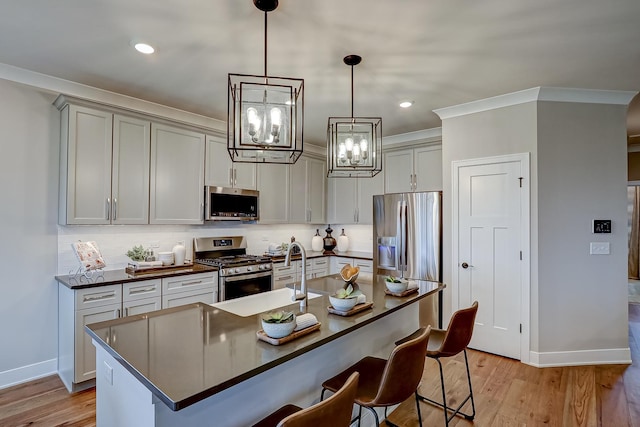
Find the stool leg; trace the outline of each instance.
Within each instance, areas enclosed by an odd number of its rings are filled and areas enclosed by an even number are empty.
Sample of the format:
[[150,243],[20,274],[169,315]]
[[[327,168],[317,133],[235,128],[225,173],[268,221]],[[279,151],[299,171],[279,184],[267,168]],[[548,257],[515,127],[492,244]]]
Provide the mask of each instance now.
[[439,366],[440,377],[441,383],[441,388],[443,400],[443,410],[445,421],[445,426],[448,427],[449,423],[448,412],[448,406],[446,400],[445,382],[444,381],[443,368],[441,362],[439,358],[435,358]]
[[475,416],[475,406],[473,394],[469,367],[467,353],[465,347],[464,351],[464,355],[467,373],[468,384],[469,386],[470,397],[472,408],[472,414],[470,415],[463,414],[467,420],[473,420]]

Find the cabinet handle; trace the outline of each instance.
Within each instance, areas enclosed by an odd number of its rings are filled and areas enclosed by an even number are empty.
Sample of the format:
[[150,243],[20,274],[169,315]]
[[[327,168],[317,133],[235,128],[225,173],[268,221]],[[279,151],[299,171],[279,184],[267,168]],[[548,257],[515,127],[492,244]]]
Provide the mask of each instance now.
[[286,280],[294,278],[290,275],[286,276],[283,276],[278,279],[279,280]]
[[132,295],[149,292],[152,292],[156,290],[156,287],[154,286],[151,287],[135,289],[130,290],[129,294]]
[[191,285],[198,284],[203,282],[203,280],[195,280],[197,281],[185,282],[181,283],[181,286],[186,286]]
[[123,317],[128,317],[129,315],[128,311],[128,307],[125,307],[124,310],[125,316]]
[[233,168],[230,168],[229,171],[229,185],[232,186],[233,186]]
[[114,312],[115,316],[115,318],[120,318],[120,309],[116,309]]
[[109,298],[115,297],[115,293],[110,293],[112,294],[105,294],[98,296],[84,296],[83,299],[84,302],[88,302],[92,301],[101,300]]
[[233,186],[235,187],[237,184],[237,169],[234,168],[233,171]]
[[117,219],[117,200],[115,197],[113,200],[113,212],[112,217],[114,221]]
[[110,220],[110,219],[111,201],[109,197],[106,200],[105,211],[106,209],[106,220]]

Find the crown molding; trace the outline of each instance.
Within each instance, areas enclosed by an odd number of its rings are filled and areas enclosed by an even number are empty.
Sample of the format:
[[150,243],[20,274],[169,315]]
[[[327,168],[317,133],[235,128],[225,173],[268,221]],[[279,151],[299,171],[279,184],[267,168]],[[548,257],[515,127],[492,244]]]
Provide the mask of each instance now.
[[549,87],[536,87],[530,89],[497,96],[454,106],[433,110],[442,120],[455,117],[517,105],[530,102],[544,101],[559,102],[586,103],[618,105],[628,105],[631,100],[638,92],[630,91],[617,91],[584,89]]
[[117,93],[108,91],[74,82],[20,68],[6,64],[0,62],[0,79],[14,82],[33,87],[52,94],[63,94],[103,104],[124,107],[135,111],[169,119],[186,124],[222,131],[226,134],[226,122],[186,111]]
[[399,144],[412,143],[417,143],[440,142],[442,138],[442,130],[441,126],[436,128],[432,128],[384,137],[382,139],[382,143],[383,147],[386,147]]

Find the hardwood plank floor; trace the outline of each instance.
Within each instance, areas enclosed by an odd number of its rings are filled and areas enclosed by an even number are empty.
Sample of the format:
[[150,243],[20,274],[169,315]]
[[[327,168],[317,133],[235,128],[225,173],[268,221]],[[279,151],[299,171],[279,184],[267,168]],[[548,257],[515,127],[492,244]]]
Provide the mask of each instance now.
[[[449,424],[453,427],[479,426],[484,427],[518,426],[599,427],[640,427],[640,305],[629,304],[629,334],[633,364],[551,368],[534,368],[510,359],[471,350],[469,356],[476,407],[476,417],[473,422],[457,417]],[[57,376],[52,376],[0,390],[0,427],[39,426],[64,426],[87,427],[95,426],[95,389],[90,389],[70,396]],[[463,400],[466,388],[464,359],[460,356],[445,361],[445,381],[452,404]],[[440,401],[439,369],[434,361],[428,359],[419,393]],[[410,398],[389,415],[389,420],[401,427],[414,427],[418,425],[414,400]],[[421,403],[423,426],[444,426],[442,410],[429,404]]]

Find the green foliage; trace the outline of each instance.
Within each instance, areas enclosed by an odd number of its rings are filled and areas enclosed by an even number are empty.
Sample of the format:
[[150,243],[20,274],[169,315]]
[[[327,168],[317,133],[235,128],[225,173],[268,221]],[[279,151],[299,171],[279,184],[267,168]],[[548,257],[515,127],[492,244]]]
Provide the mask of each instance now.
[[293,320],[293,312],[278,311],[274,312],[266,314],[268,315],[263,316],[263,320],[268,323],[285,323],[289,322]]
[[363,293],[359,290],[354,290],[352,285],[350,284],[345,288],[341,289],[336,292],[335,297],[340,298],[338,299],[355,298]]
[[126,253],[127,256],[134,261],[145,261],[145,258],[147,254],[147,250],[144,249],[142,245],[138,245],[140,246],[135,246]]

